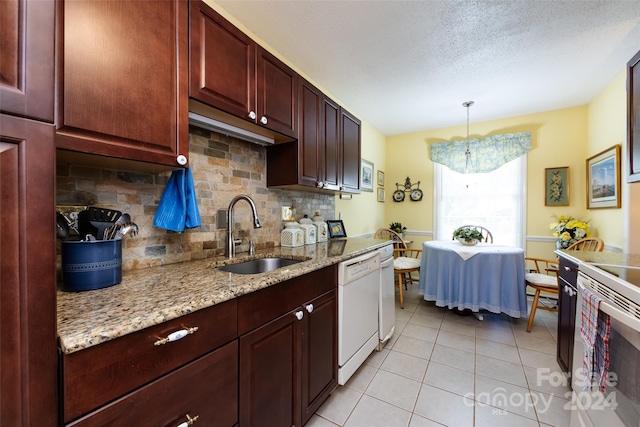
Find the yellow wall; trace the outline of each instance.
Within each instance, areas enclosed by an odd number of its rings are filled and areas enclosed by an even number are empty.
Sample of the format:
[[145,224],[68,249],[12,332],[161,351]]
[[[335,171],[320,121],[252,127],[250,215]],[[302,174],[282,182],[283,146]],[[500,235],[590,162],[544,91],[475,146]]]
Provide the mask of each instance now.
[[[503,133],[532,132],[532,149],[528,156],[527,233],[528,239],[527,252],[534,256],[553,257],[554,244],[549,228],[554,215],[571,215],[582,218],[586,215],[585,185],[585,162],[587,151],[587,125],[588,109],[584,106],[476,123],[470,120],[471,138]],[[387,137],[387,182],[401,184],[408,175],[413,182],[421,181],[420,187],[425,192],[422,202],[412,202],[407,199],[402,203],[387,202],[385,212],[386,222],[399,221],[415,232],[411,238],[418,242],[431,238],[427,235],[433,232],[433,164],[430,159],[429,144],[440,141],[462,140],[466,138],[466,124],[458,126]],[[544,203],[544,169],[548,168],[569,166],[569,189],[570,205],[565,207],[547,207]],[[480,103],[473,108],[482,108]],[[461,105],[461,116],[465,112]]]
[[[627,124],[626,105],[626,72],[622,72],[600,93],[588,104],[588,144],[586,158],[593,156],[617,144],[621,145],[621,158],[626,159],[626,128]],[[599,234],[605,241],[606,245],[612,245],[622,248],[626,234],[624,224],[624,212],[629,209],[628,195],[630,186],[626,182],[627,165],[625,161],[621,159],[621,170],[622,208],[592,209],[588,214],[593,224],[597,226]],[[585,204],[586,202],[586,186],[585,188]]]

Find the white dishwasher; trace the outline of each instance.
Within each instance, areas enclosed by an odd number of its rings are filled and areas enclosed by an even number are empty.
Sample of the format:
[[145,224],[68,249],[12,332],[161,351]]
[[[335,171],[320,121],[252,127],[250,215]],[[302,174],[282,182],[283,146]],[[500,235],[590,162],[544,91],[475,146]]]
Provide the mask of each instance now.
[[379,251],[371,251],[373,252],[339,263],[338,291],[338,384],[344,385],[377,346],[379,342],[378,330],[379,320],[378,316],[380,293],[380,277],[381,271]]

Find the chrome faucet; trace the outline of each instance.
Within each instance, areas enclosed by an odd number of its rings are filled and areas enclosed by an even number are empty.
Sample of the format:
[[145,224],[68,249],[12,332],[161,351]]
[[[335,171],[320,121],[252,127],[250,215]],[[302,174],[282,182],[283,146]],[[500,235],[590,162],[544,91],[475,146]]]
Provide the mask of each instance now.
[[228,232],[227,239],[227,254],[228,258],[233,258],[235,255],[235,245],[241,243],[241,240],[235,240],[233,237],[233,209],[235,205],[238,201],[243,199],[247,201],[251,207],[254,221],[254,228],[260,228],[262,227],[258,217],[256,207],[254,202],[251,197],[245,194],[240,194],[232,199],[229,205],[227,213],[227,228]]

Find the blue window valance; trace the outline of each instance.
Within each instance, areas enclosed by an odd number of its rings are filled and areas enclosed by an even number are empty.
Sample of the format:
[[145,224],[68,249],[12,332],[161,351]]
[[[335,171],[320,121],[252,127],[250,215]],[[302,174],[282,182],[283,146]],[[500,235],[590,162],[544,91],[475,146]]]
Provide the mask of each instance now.
[[[479,173],[488,173],[517,158],[531,151],[531,132],[509,134],[493,135],[482,138],[469,140],[470,158],[470,167],[468,172]],[[444,165],[459,173],[465,173],[467,140],[449,142],[440,142],[431,144],[431,160]]]

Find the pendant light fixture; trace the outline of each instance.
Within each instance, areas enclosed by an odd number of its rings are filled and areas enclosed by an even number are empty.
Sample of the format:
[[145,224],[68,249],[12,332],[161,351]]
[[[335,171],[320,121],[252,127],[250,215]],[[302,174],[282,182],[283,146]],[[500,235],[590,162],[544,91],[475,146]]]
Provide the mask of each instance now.
[[472,173],[471,157],[469,141],[470,136],[469,127],[469,108],[474,105],[474,101],[467,101],[462,104],[467,110],[467,139],[465,155],[465,161],[466,159],[465,165],[464,174]]

